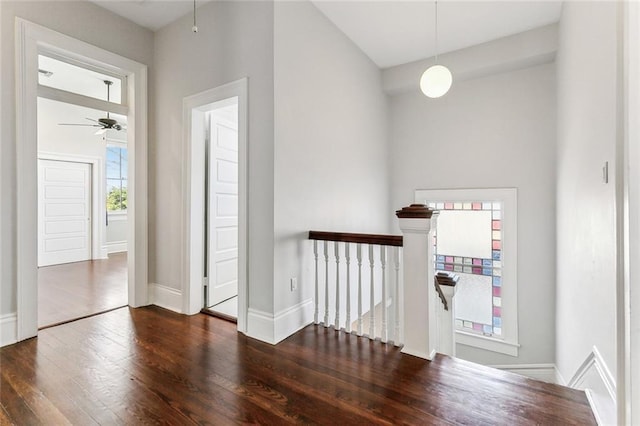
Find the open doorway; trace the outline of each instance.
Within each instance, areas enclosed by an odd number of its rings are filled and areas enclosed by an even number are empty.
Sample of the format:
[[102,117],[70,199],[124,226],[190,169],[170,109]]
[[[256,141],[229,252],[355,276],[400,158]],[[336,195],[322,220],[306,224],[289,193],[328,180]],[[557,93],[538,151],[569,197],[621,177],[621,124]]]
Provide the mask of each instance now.
[[[127,200],[128,184],[127,116],[108,110],[104,111],[86,107],[80,102],[75,103],[73,97],[61,100],[52,92],[45,91],[37,98],[38,120],[37,149],[38,199],[38,255],[37,259],[38,313],[38,328],[44,328],[128,305],[127,235],[128,225]],[[61,59],[38,55],[39,84],[45,87],[121,105],[123,79],[68,63]]]
[[[248,219],[247,206],[248,184],[248,79],[244,78],[185,98],[183,103],[184,143],[184,189],[185,199],[183,217],[185,236],[183,243],[183,313],[194,314],[208,308],[219,294],[222,301],[231,299],[237,290],[237,302],[229,301],[237,310],[237,331],[247,333],[248,295]],[[214,144],[222,145],[220,150],[208,149]],[[217,124],[211,125],[217,115],[222,119]],[[208,167],[209,163],[220,162],[219,167]],[[238,117],[235,125],[234,120],[229,117]]]
[[[128,177],[128,188],[127,273],[129,306],[138,307],[148,303],[147,198],[147,66],[22,19],[16,18],[16,109],[16,228],[16,340],[20,341],[36,336],[38,332],[38,250],[37,246],[38,218],[38,131],[37,109],[38,96],[127,117]],[[66,89],[47,86],[39,80],[39,54],[60,59],[64,62],[122,79],[121,103],[107,101],[100,97],[74,93]]]
[[213,103],[205,114],[206,148],[205,216],[206,224],[205,260],[205,309],[214,315],[233,321],[237,321],[238,313],[238,163],[238,97],[233,97]]

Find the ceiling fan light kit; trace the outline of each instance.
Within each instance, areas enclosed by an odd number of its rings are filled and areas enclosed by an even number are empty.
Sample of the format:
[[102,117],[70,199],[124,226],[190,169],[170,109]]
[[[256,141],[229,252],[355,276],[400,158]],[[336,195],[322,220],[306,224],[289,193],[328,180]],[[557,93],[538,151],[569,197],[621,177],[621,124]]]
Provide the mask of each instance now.
[[449,90],[453,82],[453,78],[450,70],[445,66],[438,63],[438,9],[437,0],[435,2],[435,60],[436,64],[427,68],[422,75],[420,81],[420,88],[424,95],[430,98],[438,98],[444,96]]
[[[104,134],[108,130],[115,130],[117,131],[126,130],[126,127],[124,127],[115,120],[110,117],[110,113],[106,111],[106,118],[100,118],[97,120],[90,118],[86,118],[87,120],[92,121],[98,124],[77,124],[59,123],[59,125],[76,126],[101,127],[94,135],[100,135]],[[103,80],[103,82],[107,88],[107,102],[110,102],[110,86],[114,83],[109,80]]]

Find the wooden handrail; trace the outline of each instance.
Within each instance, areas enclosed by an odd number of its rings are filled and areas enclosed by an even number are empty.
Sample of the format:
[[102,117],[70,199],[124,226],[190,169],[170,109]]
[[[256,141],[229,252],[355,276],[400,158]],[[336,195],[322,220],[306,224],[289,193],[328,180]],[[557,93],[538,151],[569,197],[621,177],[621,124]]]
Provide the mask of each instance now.
[[437,292],[444,306],[445,310],[449,311],[448,310],[448,304],[444,295],[441,289],[441,286],[448,286],[455,287],[459,279],[459,275],[451,274],[444,272],[437,272],[434,277],[434,284]]
[[366,234],[354,233],[326,232],[320,231],[309,231],[309,239],[315,240],[356,243],[402,247],[403,245],[403,237],[399,235]]

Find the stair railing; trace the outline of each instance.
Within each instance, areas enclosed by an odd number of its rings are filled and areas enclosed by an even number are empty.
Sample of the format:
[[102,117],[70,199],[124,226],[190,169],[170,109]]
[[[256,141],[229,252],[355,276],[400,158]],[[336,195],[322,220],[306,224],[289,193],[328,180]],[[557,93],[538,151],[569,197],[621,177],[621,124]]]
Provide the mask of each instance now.
[[403,235],[364,234],[310,231],[309,238],[313,243],[315,272],[314,305],[314,323],[346,332],[402,347],[402,352],[430,360],[438,352],[450,355],[455,355],[454,300],[457,277],[450,274],[434,274],[434,258],[433,237],[437,222],[438,213],[423,205],[413,204],[396,212]]
[[314,323],[322,325],[384,342],[392,342],[397,346],[401,345],[400,287],[402,236],[310,231],[309,238],[313,243],[315,269],[314,304]]

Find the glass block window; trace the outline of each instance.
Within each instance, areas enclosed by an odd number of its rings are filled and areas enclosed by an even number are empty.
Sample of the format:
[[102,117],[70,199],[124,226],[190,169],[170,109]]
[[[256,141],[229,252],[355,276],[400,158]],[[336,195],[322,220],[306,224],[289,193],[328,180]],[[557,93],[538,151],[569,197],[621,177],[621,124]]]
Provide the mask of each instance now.
[[434,256],[435,270],[453,272],[459,276],[455,301],[456,329],[494,337],[502,337],[502,274],[503,264],[502,241],[502,201],[469,200],[463,201],[427,202],[429,207],[440,211],[434,238]]

